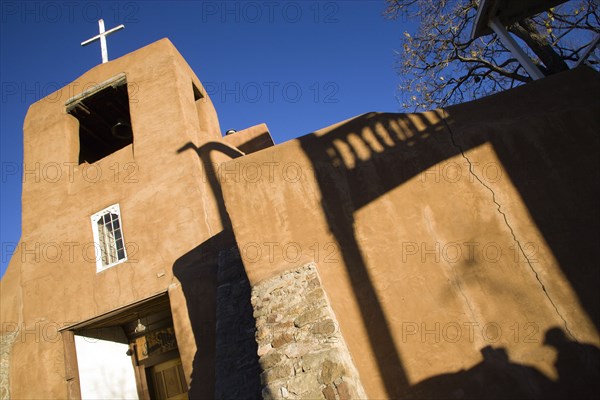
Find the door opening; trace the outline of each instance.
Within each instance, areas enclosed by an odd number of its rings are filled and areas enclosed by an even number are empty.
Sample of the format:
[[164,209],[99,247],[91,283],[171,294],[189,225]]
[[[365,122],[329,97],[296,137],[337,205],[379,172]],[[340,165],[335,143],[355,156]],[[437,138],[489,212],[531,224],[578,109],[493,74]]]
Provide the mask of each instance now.
[[165,293],[119,309],[67,328],[71,332],[75,334],[75,345],[82,398],[165,400],[179,400],[188,399],[187,393],[188,387],[178,349],[168,295]]

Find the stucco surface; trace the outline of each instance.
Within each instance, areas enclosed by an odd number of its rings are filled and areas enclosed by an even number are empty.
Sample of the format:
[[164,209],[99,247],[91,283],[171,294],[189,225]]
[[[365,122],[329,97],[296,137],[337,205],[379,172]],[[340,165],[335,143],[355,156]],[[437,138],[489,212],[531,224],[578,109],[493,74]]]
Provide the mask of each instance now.
[[[598,270],[597,266],[598,210],[595,204],[599,190],[597,151],[599,126],[598,74],[585,68],[555,76],[482,100],[420,114],[369,113],[272,148],[228,162],[225,168],[244,170],[245,164],[262,165],[262,179],[223,180],[223,194],[247,273],[252,286],[305,262],[315,261],[369,398],[378,398],[435,392],[435,378],[429,387],[423,380],[461,371],[481,373],[476,364],[498,358],[521,369],[533,368],[544,377],[528,379],[521,395],[545,393],[546,379],[559,385],[569,377],[559,376],[555,363],[556,349],[543,343],[549,328],[558,327],[572,340],[598,345]],[[473,387],[457,384],[456,389],[473,396]]]
[[[23,236],[0,284],[2,341],[1,393],[18,399],[65,398],[71,373],[65,371],[65,348],[59,330],[167,291],[186,378],[196,396],[211,397],[215,392],[215,381],[228,370],[236,372],[227,379],[246,379],[249,370],[227,368],[230,359],[216,360],[229,347],[232,331],[244,325],[244,339],[253,333],[246,323],[218,323],[224,314],[231,322],[240,310],[251,310],[249,290],[283,273],[313,262],[362,384],[369,398],[464,396],[480,397],[504,390],[529,398],[574,387],[577,380],[565,370],[564,354],[599,345],[598,273],[599,209],[599,76],[583,67],[478,101],[418,114],[368,113],[274,147],[266,125],[257,125],[222,139],[216,112],[207,96],[195,100],[193,85],[204,94],[200,81],[168,40],[163,39],[128,55],[93,68],[66,87],[31,106],[24,124]],[[126,73],[134,143],[92,164],[78,164],[78,121],[64,109],[68,99],[121,73]],[[90,215],[118,202],[129,260],[97,274]],[[220,301],[226,294],[222,275],[236,266],[236,297]],[[237,247],[247,276],[223,253]],[[587,368],[576,365],[571,370],[581,379],[598,382]],[[567,341],[557,340],[556,332],[564,334]],[[246,355],[253,345],[238,349]]]
[[[95,67],[65,87],[32,105],[24,123],[24,164],[22,236],[2,283],[1,319],[3,332],[19,331],[11,352],[11,398],[66,398],[66,388],[62,344],[56,330],[88,319],[167,290],[172,285],[170,294],[176,310],[173,314],[188,382],[196,349],[189,322],[187,313],[181,313],[185,306],[178,280],[173,273],[174,262],[204,241],[222,230],[222,223],[198,154],[181,150],[187,145],[201,147],[204,143],[222,138],[216,113],[208,96],[195,102],[192,83],[204,94],[201,83],[169,41],[164,39],[125,56]],[[70,98],[121,73],[126,73],[134,143],[91,165],[78,163],[78,121],[66,113],[65,104]],[[126,262],[96,274],[90,215],[116,203],[120,205],[122,226],[128,254]],[[205,345],[201,350],[214,359],[214,348]],[[215,283],[205,279],[206,291]]]

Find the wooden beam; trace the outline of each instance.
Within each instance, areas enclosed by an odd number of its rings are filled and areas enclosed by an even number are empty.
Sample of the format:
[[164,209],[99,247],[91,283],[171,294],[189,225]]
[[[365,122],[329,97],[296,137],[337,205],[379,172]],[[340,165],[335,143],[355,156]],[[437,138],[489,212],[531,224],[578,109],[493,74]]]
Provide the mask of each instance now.
[[63,343],[65,367],[65,378],[67,386],[67,398],[70,400],[81,400],[81,393],[79,376],[77,359],[74,335],[73,331],[68,330],[60,332]]

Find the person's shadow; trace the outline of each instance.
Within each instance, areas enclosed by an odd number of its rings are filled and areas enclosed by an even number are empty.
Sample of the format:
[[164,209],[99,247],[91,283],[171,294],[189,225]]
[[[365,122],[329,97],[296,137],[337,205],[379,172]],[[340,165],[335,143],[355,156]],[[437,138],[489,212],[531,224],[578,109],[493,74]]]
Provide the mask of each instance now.
[[403,397],[409,399],[575,399],[596,399],[600,391],[600,349],[594,345],[579,343],[568,338],[562,329],[556,327],[548,330],[545,336],[544,345],[554,347],[557,351],[555,366],[558,376],[557,380],[551,380],[535,367],[511,361],[505,349],[501,347],[495,348],[487,346],[480,350],[484,360],[468,369],[452,373],[437,375],[426,379],[410,387]]
[[555,363],[555,367],[558,374],[557,394],[559,398],[596,398],[600,393],[600,349],[594,345],[578,342],[571,340],[567,337],[562,329],[556,327],[548,330],[545,336],[544,344],[555,348],[558,353]]
[[471,368],[453,373],[437,375],[424,380],[411,387],[405,397],[409,399],[541,399],[551,398],[554,392],[554,383],[534,367],[511,362],[505,349],[501,347],[497,348],[486,346],[480,350],[484,360]]

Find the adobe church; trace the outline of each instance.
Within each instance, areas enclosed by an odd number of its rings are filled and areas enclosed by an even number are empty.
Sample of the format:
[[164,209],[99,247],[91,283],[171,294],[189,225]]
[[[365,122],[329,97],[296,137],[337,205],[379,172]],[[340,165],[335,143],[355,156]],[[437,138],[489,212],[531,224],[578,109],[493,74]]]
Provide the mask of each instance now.
[[115,60],[98,65],[61,90],[60,101],[41,100],[30,106],[24,124],[24,164],[58,166],[60,179],[25,180],[23,187],[22,237],[1,284],[1,399],[82,398],[76,336],[125,344],[139,399],[224,398],[285,398],[292,399],[541,397],[596,393],[598,336],[599,138],[600,81],[597,72],[585,66],[470,103],[414,114],[368,113],[275,146],[265,124],[223,135],[213,106],[200,81],[169,40],[163,39]]

